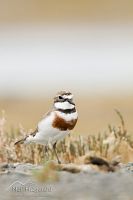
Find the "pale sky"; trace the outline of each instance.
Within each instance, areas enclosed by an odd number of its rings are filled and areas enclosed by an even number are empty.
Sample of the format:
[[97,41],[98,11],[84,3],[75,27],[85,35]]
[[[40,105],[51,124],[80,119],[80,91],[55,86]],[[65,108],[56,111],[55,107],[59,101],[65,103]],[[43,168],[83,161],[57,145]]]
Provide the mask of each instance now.
[[44,95],[60,89],[66,89],[78,91],[79,93],[87,93],[91,92],[95,93],[116,92],[132,92],[133,90],[133,26],[128,25],[114,26],[102,24],[100,25],[83,24],[74,25],[70,24],[62,26],[61,24],[55,25],[40,24],[40,25],[29,26],[24,24],[20,26],[1,26],[0,29],[0,96],[26,95],[39,94]]

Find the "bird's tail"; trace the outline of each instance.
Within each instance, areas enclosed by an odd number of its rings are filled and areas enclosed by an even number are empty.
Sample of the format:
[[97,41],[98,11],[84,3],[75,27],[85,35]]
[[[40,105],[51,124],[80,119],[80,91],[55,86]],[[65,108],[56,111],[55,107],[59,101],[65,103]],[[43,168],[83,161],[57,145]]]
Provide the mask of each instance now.
[[23,144],[26,140],[26,138],[25,138],[23,139],[22,139],[14,143],[14,145]]

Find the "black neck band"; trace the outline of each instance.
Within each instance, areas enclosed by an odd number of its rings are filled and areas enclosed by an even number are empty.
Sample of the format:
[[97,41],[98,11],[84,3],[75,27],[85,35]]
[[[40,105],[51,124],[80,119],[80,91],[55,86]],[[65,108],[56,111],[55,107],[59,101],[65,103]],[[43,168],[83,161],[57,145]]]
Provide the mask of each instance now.
[[56,110],[66,114],[70,114],[76,112],[75,106],[74,108],[70,109],[64,109],[66,110],[62,109],[58,109]]

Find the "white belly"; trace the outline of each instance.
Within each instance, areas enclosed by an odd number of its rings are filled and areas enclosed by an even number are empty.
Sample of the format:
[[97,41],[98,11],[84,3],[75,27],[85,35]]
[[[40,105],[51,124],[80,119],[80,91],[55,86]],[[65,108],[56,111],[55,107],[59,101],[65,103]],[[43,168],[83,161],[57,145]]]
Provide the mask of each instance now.
[[68,131],[62,131],[58,129],[52,127],[52,121],[53,123],[55,113],[53,111],[50,115],[40,121],[38,125],[38,131],[35,136],[30,136],[27,138],[27,142],[34,142],[39,144],[48,145],[46,144],[51,143],[53,144],[59,140],[61,140],[70,132]]
[[44,132],[38,132],[33,138],[33,142],[40,144],[41,144],[45,145],[49,143],[53,144],[58,141],[63,139],[69,132],[67,131],[60,131],[56,129],[52,128],[54,129],[52,129],[48,131],[48,130]]

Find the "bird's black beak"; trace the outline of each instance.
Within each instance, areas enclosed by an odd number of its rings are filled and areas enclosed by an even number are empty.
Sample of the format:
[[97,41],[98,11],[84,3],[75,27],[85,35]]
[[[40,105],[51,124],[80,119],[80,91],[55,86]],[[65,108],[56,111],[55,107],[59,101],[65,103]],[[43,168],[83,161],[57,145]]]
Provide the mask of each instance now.
[[70,104],[75,105],[75,104],[72,99],[67,99],[67,100]]

